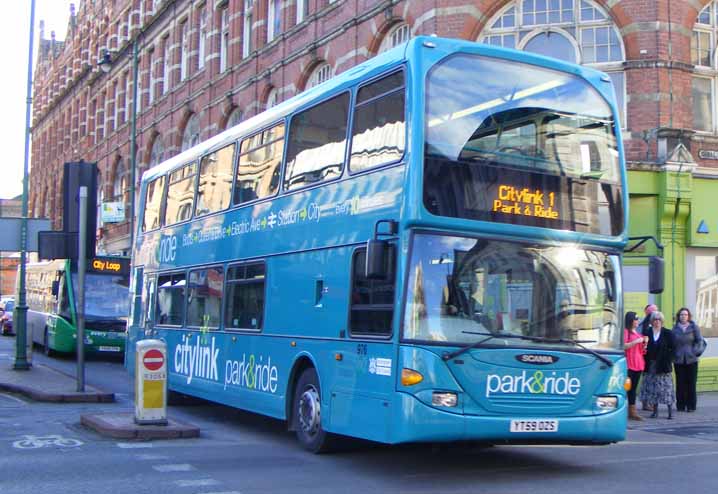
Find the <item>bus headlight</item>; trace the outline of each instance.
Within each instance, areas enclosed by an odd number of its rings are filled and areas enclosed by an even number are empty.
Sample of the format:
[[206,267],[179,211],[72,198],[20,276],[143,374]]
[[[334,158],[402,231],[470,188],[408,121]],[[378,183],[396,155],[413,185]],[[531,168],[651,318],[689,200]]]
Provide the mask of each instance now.
[[432,395],[432,405],[436,406],[449,407],[456,407],[458,403],[458,397],[456,393],[450,392],[438,392],[434,391]]
[[596,400],[596,405],[598,408],[603,410],[616,409],[618,404],[618,398],[615,396],[599,396]]

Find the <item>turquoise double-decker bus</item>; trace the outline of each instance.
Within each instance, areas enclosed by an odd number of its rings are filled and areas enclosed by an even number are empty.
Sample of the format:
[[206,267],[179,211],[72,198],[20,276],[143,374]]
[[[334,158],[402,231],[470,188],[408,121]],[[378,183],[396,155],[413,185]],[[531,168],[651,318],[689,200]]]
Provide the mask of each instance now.
[[306,449],[324,451],[338,435],[389,443],[472,440],[493,443],[606,444],[624,439],[626,429],[625,366],[622,344],[621,254],[626,243],[627,203],[626,176],[615,95],[609,77],[597,71],[530,54],[457,40],[420,36],[213,137],[146,172],[142,179],[133,261],[132,308],[125,364],[133,370],[135,342],[145,338],[162,338],[168,346],[169,389],[285,420]]

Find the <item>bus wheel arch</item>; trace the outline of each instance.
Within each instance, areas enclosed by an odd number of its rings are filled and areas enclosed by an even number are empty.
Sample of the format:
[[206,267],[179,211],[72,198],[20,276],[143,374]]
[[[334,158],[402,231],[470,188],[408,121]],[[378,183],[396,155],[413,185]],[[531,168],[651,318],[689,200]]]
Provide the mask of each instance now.
[[306,369],[312,368],[317,369],[314,363],[307,355],[302,355],[295,361],[287,381],[287,387],[285,395],[287,398],[285,401],[285,414],[289,431],[296,431],[297,424],[294,423],[293,405],[295,401],[295,394],[297,387],[298,381]]

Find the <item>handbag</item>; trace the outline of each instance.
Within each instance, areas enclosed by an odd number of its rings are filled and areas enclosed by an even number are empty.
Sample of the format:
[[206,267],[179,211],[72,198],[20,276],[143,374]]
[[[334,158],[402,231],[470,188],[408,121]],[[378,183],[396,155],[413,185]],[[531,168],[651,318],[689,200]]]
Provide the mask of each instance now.
[[707,347],[707,341],[702,336],[700,339],[696,341],[693,345],[693,351],[695,355],[699,357],[703,354]]

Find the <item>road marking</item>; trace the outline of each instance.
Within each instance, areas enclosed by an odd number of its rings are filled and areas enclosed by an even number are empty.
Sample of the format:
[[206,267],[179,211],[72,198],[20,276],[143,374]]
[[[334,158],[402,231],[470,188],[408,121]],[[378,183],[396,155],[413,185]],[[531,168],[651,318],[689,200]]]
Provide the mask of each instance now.
[[211,492],[201,493],[204,494],[241,494],[241,492],[239,491],[213,491],[215,492]]
[[117,443],[117,447],[124,449],[133,449],[152,448],[154,444],[150,443]]
[[73,438],[65,438],[59,435],[35,436],[37,435],[25,435],[24,439],[20,439],[13,442],[13,447],[19,449],[36,449],[48,446],[55,446],[63,448],[68,448],[81,446],[84,442]]
[[137,455],[137,459],[140,460],[166,460],[170,457],[162,455],[146,454],[139,454],[141,455]]
[[174,472],[189,471],[196,470],[193,466],[189,464],[166,464],[164,465],[155,465],[151,468],[159,472]]
[[218,485],[222,483],[214,479],[197,479],[195,480],[179,480],[173,482],[179,487],[201,487]]

